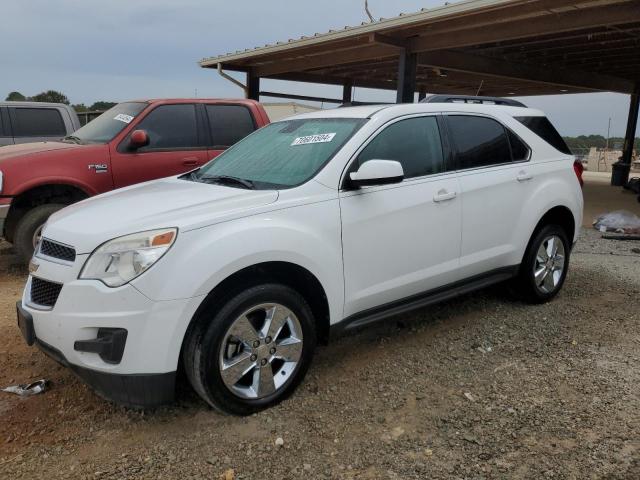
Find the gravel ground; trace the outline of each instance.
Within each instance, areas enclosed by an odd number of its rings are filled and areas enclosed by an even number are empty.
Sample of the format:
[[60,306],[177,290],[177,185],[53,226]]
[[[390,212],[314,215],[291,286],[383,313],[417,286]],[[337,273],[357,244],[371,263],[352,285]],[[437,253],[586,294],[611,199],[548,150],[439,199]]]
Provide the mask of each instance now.
[[640,479],[640,320],[637,301],[640,290],[640,242],[603,241],[595,231],[585,231],[572,256],[572,267],[564,289],[556,300],[543,306],[528,306],[511,300],[497,287],[400,317],[320,348],[306,381],[291,398],[275,408],[247,418],[222,416],[207,407],[184,385],[175,406],[142,413],[117,407],[100,400],[71,374],[22,341],[15,325],[15,306],[26,276],[6,244],[0,245],[0,386],[44,378],[52,380],[52,390],[28,400],[0,392],[0,478],[164,478],[243,479],[330,478],[353,479],[528,478],[583,479],[587,478]]

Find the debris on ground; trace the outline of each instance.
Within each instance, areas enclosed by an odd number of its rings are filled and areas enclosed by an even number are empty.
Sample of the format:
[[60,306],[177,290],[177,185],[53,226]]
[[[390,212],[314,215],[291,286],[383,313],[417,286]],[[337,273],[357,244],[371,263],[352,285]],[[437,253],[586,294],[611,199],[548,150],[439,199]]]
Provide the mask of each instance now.
[[219,476],[219,479],[222,480],[234,480],[235,478],[235,472],[233,469],[229,469],[227,470]]
[[640,217],[631,212],[624,210],[618,210],[600,215],[593,223],[595,229],[603,233],[609,232],[613,233],[629,235],[640,235]]
[[2,389],[3,392],[12,393],[25,397],[30,396],[36,395],[45,392],[47,388],[49,382],[44,379],[39,380],[28,384],[22,384],[10,386]]

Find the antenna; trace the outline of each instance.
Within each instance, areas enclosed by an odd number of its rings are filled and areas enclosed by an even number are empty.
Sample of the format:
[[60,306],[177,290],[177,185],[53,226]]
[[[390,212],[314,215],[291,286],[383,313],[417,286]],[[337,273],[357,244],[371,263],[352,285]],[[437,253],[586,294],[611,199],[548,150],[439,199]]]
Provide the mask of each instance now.
[[368,0],[365,0],[365,8],[366,14],[367,14],[369,18],[371,23],[375,22],[374,18],[371,13],[368,6]]
[[483,84],[484,80],[481,80],[481,82],[476,93],[476,97],[477,96],[480,94]]

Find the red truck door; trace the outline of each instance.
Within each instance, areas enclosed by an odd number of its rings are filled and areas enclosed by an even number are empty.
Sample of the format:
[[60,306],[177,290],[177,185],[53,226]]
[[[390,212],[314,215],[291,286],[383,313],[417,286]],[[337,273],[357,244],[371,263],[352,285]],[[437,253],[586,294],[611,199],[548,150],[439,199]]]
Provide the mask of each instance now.
[[[115,187],[118,188],[154,179],[176,175],[196,168],[207,162],[209,157],[201,123],[197,120],[199,116],[195,103],[181,103],[179,104],[160,104],[147,114],[118,145],[112,148],[112,171]],[[130,134],[136,130],[145,130],[149,137],[149,145],[132,151],[128,146]]]
[[212,103],[208,104],[204,104],[205,119],[208,125],[208,155],[211,160],[228,148],[255,130],[258,126],[253,114],[248,106],[236,104]]

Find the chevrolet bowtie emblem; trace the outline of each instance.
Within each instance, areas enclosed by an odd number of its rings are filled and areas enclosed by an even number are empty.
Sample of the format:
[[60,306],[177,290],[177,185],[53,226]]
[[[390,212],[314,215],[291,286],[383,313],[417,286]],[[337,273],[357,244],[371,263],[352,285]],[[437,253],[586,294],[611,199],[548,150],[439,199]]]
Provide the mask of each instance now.
[[29,273],[34,273],[38,270],[40,265],[33,260],[32,259],[29,263]]

